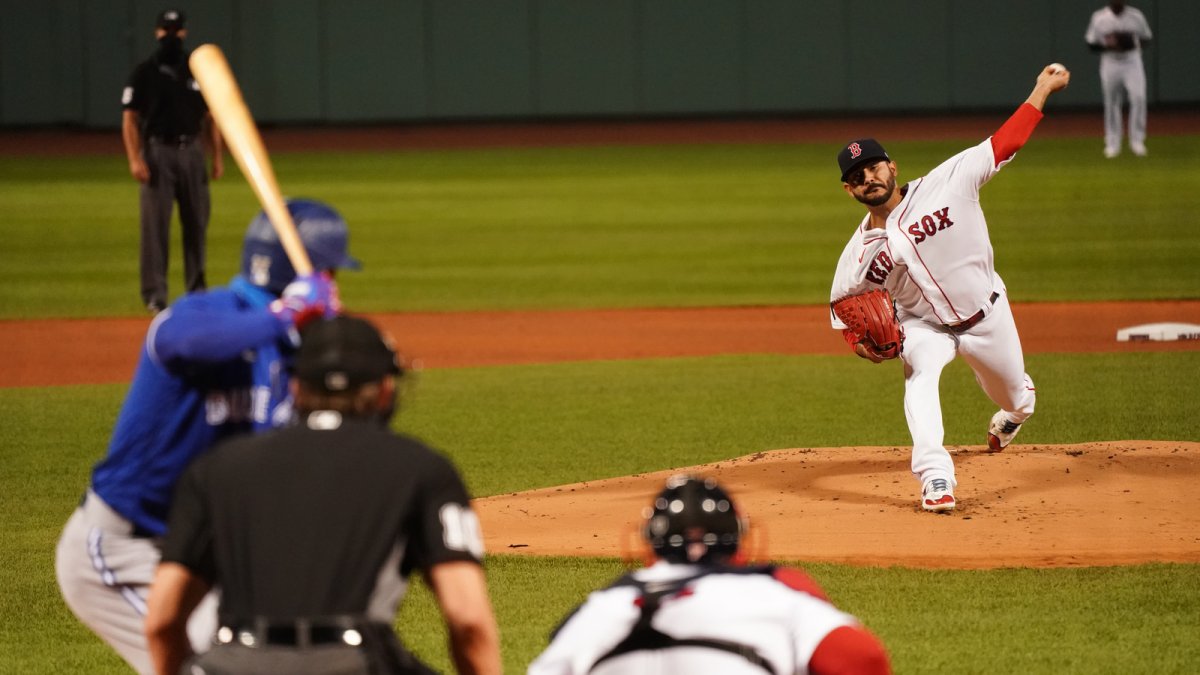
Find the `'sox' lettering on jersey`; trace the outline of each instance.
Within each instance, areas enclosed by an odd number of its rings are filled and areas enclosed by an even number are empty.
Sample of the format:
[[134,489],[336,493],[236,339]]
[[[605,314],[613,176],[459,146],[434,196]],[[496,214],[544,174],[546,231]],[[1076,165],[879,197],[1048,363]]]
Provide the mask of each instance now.
[[886,251],[880,251],[872,261],[865,276],[868,280],[880,285],[883,285],[889,274],[894,268],[894,263],[890,258]]
[[206,422],[211,426],[219,426],[225,424],[246,422],[265,423],[268,419],[270,399],[270,388],[263,386],[251,388],[213,391],[208,394],[205,402]]
[[954,225],[948,214],[950,207],[946,207],[923,216],[919,221],[907,227],[908,234],[912,235],[914,244],[919,244],[929,237],[934,235],[943,230]]

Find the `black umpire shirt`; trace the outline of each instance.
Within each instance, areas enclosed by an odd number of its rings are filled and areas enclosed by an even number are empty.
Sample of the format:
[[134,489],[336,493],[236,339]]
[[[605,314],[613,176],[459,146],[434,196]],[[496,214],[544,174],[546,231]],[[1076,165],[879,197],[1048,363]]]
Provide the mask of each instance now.
[[186,52],[179,61],[172,63],[163,60],[158,52],[135,67],[122,94],[122,104],[125,109],[135,110],[140,116],[142,138],[152,137],[172,142],[182,137],[197,137],[208,108],[188,66]]
[[463,482],[449,461],[418,441],[391,433],[378,422],[346,419],[333,411],[311,413],[300,425],[258,436],[244,436],[225,442],[193,463],[181,478],[174,499],[162,559],[181,564],[222,588],[219,614],[223,624],[229,625],[264,617],[283,619],[351,614],[391,623],[405,590],[408,573],[448,561],[479,561],[483,555],[478,526]]

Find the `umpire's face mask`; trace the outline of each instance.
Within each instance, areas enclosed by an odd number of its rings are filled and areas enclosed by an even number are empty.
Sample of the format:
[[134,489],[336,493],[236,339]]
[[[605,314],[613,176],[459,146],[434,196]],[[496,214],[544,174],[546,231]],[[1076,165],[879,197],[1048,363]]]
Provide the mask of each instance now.
[[159,45],[158,55],[161,62],[174,64],[182,61],[183,51],[183,39],[176,33],[167,33],[158,39]]

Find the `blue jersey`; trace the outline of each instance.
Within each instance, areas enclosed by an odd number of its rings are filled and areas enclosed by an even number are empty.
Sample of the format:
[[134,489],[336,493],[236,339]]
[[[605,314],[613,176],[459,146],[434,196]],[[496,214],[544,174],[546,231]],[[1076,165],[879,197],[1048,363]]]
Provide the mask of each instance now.
[[265,308],[274,297],[237,276],[228,287],[185,296],[155,318],[148,330],[134,378],[117,419],[106,457],[92,470],[92,489],[111,507],[143,531],[157,536],[165,533],[167,516],[176,480],[191,461],[227,436],[281,426],[291,420],[291,410],[286,363],[291,351],[287,328]]

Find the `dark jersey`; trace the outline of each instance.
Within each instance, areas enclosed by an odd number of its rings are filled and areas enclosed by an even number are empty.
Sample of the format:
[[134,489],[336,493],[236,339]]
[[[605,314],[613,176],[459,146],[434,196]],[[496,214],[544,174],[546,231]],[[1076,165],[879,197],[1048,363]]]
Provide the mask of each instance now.
[[222,588],[220,615],[224,623],[236,623],[263,616],[281,620],[340,614],[365,614],[369,619],[392,622],[411,569],[425,569],[448,560],[479,561],[483,554],[478,525],[465,486],[449,461],[418,441],[393,434],[376,422],[344,419],[335,412],[312,412],[302,424],[258,437],[239,438],[222,445],[192,465],[179,482],[162,559],[180,563]]
[[136,111],[141,118],[142,136],[174,139],[180,136],[197,136],[208,108],[188,67],[186,56],[178,63],[163,62],[157,54],[135,67],[123,91],[121,100],[123,108]]

